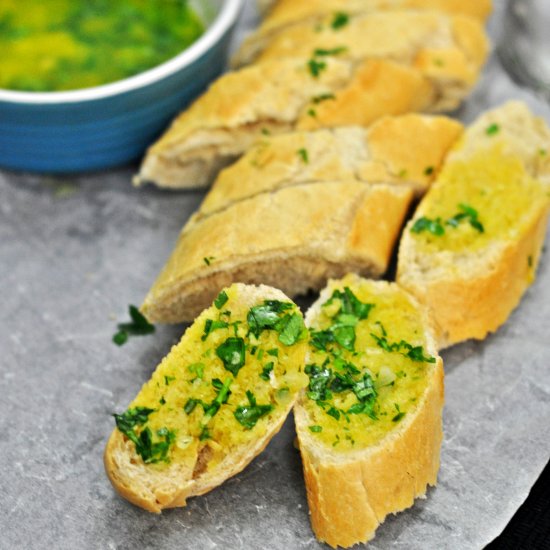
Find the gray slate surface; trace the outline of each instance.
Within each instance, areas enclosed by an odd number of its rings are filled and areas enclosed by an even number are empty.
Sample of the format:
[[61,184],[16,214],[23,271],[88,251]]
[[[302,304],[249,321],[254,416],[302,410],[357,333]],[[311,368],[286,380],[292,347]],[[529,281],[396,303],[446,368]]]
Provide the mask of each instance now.
[[[203,197],[201,193],[164,193],[152,189],[134,190],[129,183],[135,166],[106,173],[63,179],[0,172],[0,288],[2,308],[0,331],[0,490],[4,501],[0,518],[0,549],[208,549],[212,548],[277,549],[321,548],[310,531],[299,456],[293,445],[293,426],[290,420],[264,453],[240,475],[204,497],[192,499],[187,508],[150,516],[116,496],[103,472],[102,447],[114,425],[110,413],[123,410],[182,331],[182,327],[162,328],[152,337],[133,340],[121,349],[110,343],[117,319],[125,320],[127,304],[140,302],[168,255],[180,228]],[[483,343],[466,343],[445,353],[447,402],[444,419],[446,433],[439,486],[411,510],[386,520],[371,548],[480,549],[500,532],[526,496],[550,455],[550,291],[550,258],[544,253],[538,279],[504,329]],[[550,121],[550,110],[528,93],[515,87],[493,58],[478,89],[458,115],[470,122],[481,110],[512,97],[524,99]],[[494,36],[499,29],[500,5],[491,27]]]

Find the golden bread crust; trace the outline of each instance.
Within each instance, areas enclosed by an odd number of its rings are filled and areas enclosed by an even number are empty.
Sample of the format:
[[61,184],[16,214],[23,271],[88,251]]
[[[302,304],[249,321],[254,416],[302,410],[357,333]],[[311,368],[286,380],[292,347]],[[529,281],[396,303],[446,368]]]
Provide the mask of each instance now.
[[312,28],[319,29],[325,26],[330,28],[335,13],[345,13],[352,16],[359,16],[378,11],[434,10],[451,15],[463,15],[472,17],[481,22],[485,21],[492,10],[491,0],[317,0],[313,2],[309,0],[282,0],[277,2],[274,8],[264,20],[258,29],[246,39],[233,60],[233,65],[238,66],[251,62],[266,46],[280,35],[297,26],[306,25]]
[[[291,296],[323,286],[328,276],[341,276],[348,270],[355,270],[378,278],[386,271],[392,252],[413,197],[412,191],[406,187],[372,186],[359,182],[327,182],[317,184],[300,185],[261,195],[236,203],[224,210],[196,222],[192,220],[183,230],[170,259],[145,299],[142,310],[151,321],[164,323],[188,321],[214,297],[212,293],[231,282],[261,282],[274,284]],[[214,257],[208,266],[204,261],[204,257]]]
[[[364,543],[373,538],[378,527],[389,513],[396,513],[412,506],[415,499],[424,495],[428,487],[436,484],[442,438],[442,412],[444,400],[444,379],[443,362],[436,352],[431,321],[418,303],[411,296],[410,301],[416,305],[426,331],[428,353],[436,357],[436,362],[430,370],[428,383],[415,411],[381,441],[372,447],[347,453],[339,453],[315,440],[308,428],[311,423],[303,403],[306,398],[303,393],[294,409],[297,431],[303,463],[312,527],[318,539],[334,547],[348,547],[358,543]],[[310,324],[327,295],[311,307],[306,316],[306,324]],[[395,284],[381,283],[380,292],[385,292],[384,286],[398,288]]]
[[[212,469],[196,469],[201,454],[197,437],[190,445],[194,447],[194,452],[186,455],[185,462],[175,461],[161,468],[145,464],[137,454],[133,443],[117,429],[113,431],[107,443],[104,454],[104,464],[106,473],[114,488],[121,496],[135,505],[154,513],[159,513],[164,509],[185,506],[188,498],[206,493],[241,471],[264,449],[272,438],[281,429],[297,398],[295,393],[284,405],[280,404],[280,408],[261,436],[247,444],[237,447]],[[255,287],[238,285],[239,299],[249,306],[260,303],[266,299],[288,301],[287,297],[279,290],[262,285]]]
[[[440,15],[431,17],[426,22],[425,45],[406,42],[397,56],[391,51],[369,54],[367,50],[349,48],[350,54],[323,57],[324,68],[316,76],[307,63],[312,54],[309,47],[306,57],[274,59],[222,76],[188,109],[176,118],[170,129],[149,149],[135,182],[153,182],[161,186],[179,188],[207,186],[215,172],[241,154],[266,132],[280,133],[296,129],[304,130],[351,125],[368,125],[384,115],[396,115],[411,112],[436,112],[457,107],[475,82],[488,49],[486,36],[476,21],[461,17],[450,18]],[[316,98],[329,95],[335,96],[332,100],[316,104]]]
[[[416,220],[426,215],[434,200],[431,190],[420,204],[413,220],[409,222],[401,241],[399,253],[397,281],[431,309],[439,331],[439,347],[444,348],[471,338],[481,340],[504,324],[534,279],[546,231],[550,202],[547,195],[532,201],[525,211],[517,213],[517,226],[513,237],[491,241],[481,250],[453,252],[445,250],[426,256],[419,248],[418,240],[411,234],[411,229]],[[550,164],[547,159],[550,148],[550,131],[542,120],[534,118],[524,104],[511,102],[481,116],[465,133],[457,146],[448,156],[446,166],[451,168],[455,162],[460,166],[477,156],[497,140],[502,154],[522,166],[527,176],[539,181],[545,188],[550,188]],[[445,187],[436,182],[432,192],[443,196]],[[492,131],[497,134],[493,137],[487,134]]]
[[348,127],[310,132],[295,132],[278,136],[268,136],[253,146],[239,161],[222,171],[200,207],[198,219],[226,208],[235,202],[263,193],[308,182],[357,180],[369,183],[382,183],[411,187],[417,196],[422,196],[429,187],[439,170],[448,151],[461,134],[463,128],[460,123],[445,117],[411,114],[398,117],[386,117],[373,124],[370,128]]

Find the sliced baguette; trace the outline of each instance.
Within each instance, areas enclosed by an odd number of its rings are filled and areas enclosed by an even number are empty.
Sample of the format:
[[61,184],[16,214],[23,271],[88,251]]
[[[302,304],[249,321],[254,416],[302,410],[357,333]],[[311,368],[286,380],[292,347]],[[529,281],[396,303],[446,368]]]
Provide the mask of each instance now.
[[317,0],[313,2],[309,0],[263,0],[260,10],[266,17],[260,26],[245,42],[245,47],[257,40],[266,40],[292,24],[307,22],[313,25],[322,25],[325,17],[332,16],[329,22],[330,26],[335,20],[335,15],[339,13],[351,15],[378,10],[398,10],[409,9],[422,10],[426,9],[439,10],[447,13],[469,15],[483,21],[488,17],[492,9],[491,0]]
[[[108,441],[104,457],[106,472],[116,490],[129,501],[147,510],[157,513],[166,508],[184,506],[187,498],[207,492],[242,470],[267,444],[280,428],[291,409],[299,390],[307,385],[307,377],[303,372],[307,335],[299,309],[280,291],[264,286],[255,287],[237,284],[220,293],[214,305],[202,313],[156,370],[131,404],[129,410],[117,419],[117,426]],[[137,407],[154,410],[135,423]],[[144,434],[148,429],[154,445],[148,445]],[[252,392],[256,405],[251,403],[247,392]],[[212,321],[223,324],[225,328],[214,325],[207,325]],[[145,448],[139,452],[134,440]]]
[[[441,20],[444,37],[441,47],[425,47],[421,44],[411,44],[405,63],[399,63],[386,59],[373,59],[356,56],[352,61],[329,56],[323,58],[324,70],[314,71],[306,59],[276,59],[224,75],[186,111],[179,115],[164,136],[150,148],[135,179],[136,184],[151,182],[163,187],[182,188],[207,186],[220,169],[239,156],[266,132],[274,134],[297,130],[304,130],[351,125],[367,126],[384,115],[395,115],[410,112],[439,112],[456,108],[474,84],[486,52],[486,42],[481,28],[472,24],[461,25],[458,19],[452,25],[447,17]],[[332,97],[327,101],[318,102],[323,97]]]
[[274,284],[291,296],[324,286],[328,277],[339,277],[351,270],[377,278],[386,271],[392,252],[413,197],[412,191],[406,187],[368,185],[361,182],[328,182],[286,188],[238,202],[226,209],[185,227],[168,262],[145,299],[142,310],[152,322],[175,323],[190,319],[214,298],[215,289],[237,282]]
[[313,530],[318,539],[334,547],[347,547],[370,540],[387,515],[413,506],[414,499],[425,495],[428,485],[436,485],[442,436],[443,380],[443,363],[438,355],[429,319],[414,298],[395,284],[369,281],[350,275],[339,281],[331,281],[318,300],[306,314],[306,324],[312,332],[306,370],[310,377],[309,389],[301,394],[294,411]]
[[202,204],[197,219],[224,209],[233,203],[263,193],[303,183],[342,180],[356,180],[366,182],[410,186],[418,197],[425,193],[438,172],[448,151],[461,134],[463,128],[461,124],[449,118],[411,114],[398,117],[385,117],[376,122],[368,129],[357,127],[347,127],[309,132],[295,132],[278,136],[266,137],[254,146],[237,162],[221,172]]
[[471,83],[476,80],[487,53],[487,40],[482,24],[478,19],[463,15],[453,15],[433,10],[417,11],[412,10],[390,11],[364,11],[348,17],[345,25],[336,29],[330,24],[335,14],[323,17],[316,24],[308,21],[296,23],[262,39],[258,37],[247,40],[233,60],[235,68],[251,63],[284,57],[323,58],[322,52],[337,50],[340,58],[356,61],[367,58],[383,58],[407,64],[420,64],[424,70],[435,64],[452,78]]
[[[481,116],[465,133],[463,138],[451,153],[437,181],[428,193],[405,230],[400,246],[397,279],[399,283],[432,309],[434,318],[439,327],[439,346],[446,347],[468,339],[482,339],[499,328],[506,320],[534,279],[546,230],[550,201],[550,131],[543,121],[534,117],[524,104],[511,102]],[[474,208],[472,218],[464,206]],[[431,229],[426,224],[435,222]]]

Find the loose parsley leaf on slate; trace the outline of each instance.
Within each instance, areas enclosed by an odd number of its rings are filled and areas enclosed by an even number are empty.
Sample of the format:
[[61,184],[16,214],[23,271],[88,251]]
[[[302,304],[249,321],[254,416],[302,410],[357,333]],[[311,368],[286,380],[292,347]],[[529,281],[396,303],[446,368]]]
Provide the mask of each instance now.
[[150,324],[136,306],[130,304],[129,309],[129,314],[131,319],[131,323],[121,323],[117,325],[118,331],[113,337],[113,342],[120,346],[127,342],[129,336],[140,336],[150,334],[155,332],[155,328],[154,325]]
[[216,355],[222,360],[225,369],[232,373],[236,377],[239,371],[245,365],[245,343],[243,339],[239,337],[230,337],[216,349]]
[[214,303],[215,307],[219,310],[226,304],[229,298],[228,297],[225,291],[221,291],[217,297],[214,301]]
[[248,405],[238,406],[234,414],[234,415],[238,422],[246,428],[251,429],[255,426],[259,419],[268,414],[275,408],[271,404],[265,405],[258,405],[255,396],[248,389],[246,393],[249,403]]

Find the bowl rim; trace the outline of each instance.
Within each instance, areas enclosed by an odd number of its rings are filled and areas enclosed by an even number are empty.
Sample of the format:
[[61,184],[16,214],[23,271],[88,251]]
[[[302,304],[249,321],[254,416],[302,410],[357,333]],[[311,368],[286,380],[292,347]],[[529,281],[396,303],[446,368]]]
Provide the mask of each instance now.
[[127,78],[103,85],[75,90],[47,92],[28,92],[0,89],[0,102],[7,102],[25,104],[52,104],[75,103],[99,100],[132,91],[154,83],[193,63],[202,56],[217,43],[236,21],[241,11],[244,0],[223,0],[221,11],[213,22],[206,30],[202,36],[182,52],[169,60],[148,70]]

